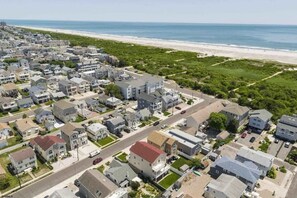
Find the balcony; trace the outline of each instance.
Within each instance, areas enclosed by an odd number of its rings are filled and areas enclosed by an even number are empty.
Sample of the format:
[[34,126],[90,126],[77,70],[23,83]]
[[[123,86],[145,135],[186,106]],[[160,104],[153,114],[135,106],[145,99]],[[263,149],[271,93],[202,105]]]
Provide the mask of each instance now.
[[170,167],[169,165],[165,165],[164,167],[164,164],[160,163],[159,164],[153,167],[152,168],[153,172],[154,170],[154,177],[157,178],[163,174],[169,171]]

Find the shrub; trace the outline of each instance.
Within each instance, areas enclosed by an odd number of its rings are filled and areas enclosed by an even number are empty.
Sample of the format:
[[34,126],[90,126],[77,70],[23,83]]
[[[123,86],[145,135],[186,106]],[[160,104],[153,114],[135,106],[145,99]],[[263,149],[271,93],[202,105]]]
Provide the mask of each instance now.
[[267,172],[267,176],[270,178],[275,179],[277,174],[277,173],[274,167],[273,167]]
[[286,168],[283,166],[282,166],[279,168],[280,172],[285,173],[287,172]]
[[0,190],[4,190],[8,188],[10,186],[9,179],[7,177],[3,176],[1,176],[0,181]]
[[131,181],[130,184],[131,188],[135,191],[137,191],[140,186],[139,182],[135,181]]

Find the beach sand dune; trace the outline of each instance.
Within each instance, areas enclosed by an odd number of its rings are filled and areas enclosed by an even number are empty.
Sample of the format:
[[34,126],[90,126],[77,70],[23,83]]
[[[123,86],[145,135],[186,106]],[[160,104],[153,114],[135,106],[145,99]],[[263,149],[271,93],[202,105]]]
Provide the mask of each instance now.
[[268,49],[254,48],[234,46],[228,45],[220,45],[199,43],[176,41],[142,38],[126,36],[109,35],[78,31],[57,29],[22,26],[18,26],[21,27],[28,28],[38,30],[50,31],[54,32],[85,36],[101,39],[118,41],[128,43],[165,48],[175,49],[173,50],[187,51],[201,53],[208,56],[223,56],[238,59],[244,59],[242,58],[251,59],[262,60],[277,61],[283,63],[293,64],[297,64],[297,51],[291,51]]

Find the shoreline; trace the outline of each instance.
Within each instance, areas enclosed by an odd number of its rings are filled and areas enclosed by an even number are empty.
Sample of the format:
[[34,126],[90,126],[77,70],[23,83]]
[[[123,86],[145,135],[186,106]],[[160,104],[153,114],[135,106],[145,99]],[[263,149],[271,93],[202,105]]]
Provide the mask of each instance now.
[[141,45],[146,46],[150,46],[162,48],[165,48],[182,51],[196,52],[197,53],[206,54],[206,56],[222,56],[237,59],[251,59],[260,60],[275,61],[288,64],[297,64],[297,51],[283,50],[265,48],[257,47],[241,46],[220,44],[198,43],[193,42],[170,40],[166,40],[150,38],[146,38],[129,36],[120,36],[116,35],[102,34],[90,32],[70,30],[47,28],[36,27],[26,26],[15,26],[18,27],[25,28],[44,31],[49,31],[58,33],[62,33],[76,35],[90,37],[100,39],[117,41],[121,42]]

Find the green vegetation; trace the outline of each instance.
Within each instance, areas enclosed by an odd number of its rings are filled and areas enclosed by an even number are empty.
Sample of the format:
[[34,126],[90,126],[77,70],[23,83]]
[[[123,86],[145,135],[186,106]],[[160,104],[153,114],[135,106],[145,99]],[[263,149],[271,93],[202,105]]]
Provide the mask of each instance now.
[[291,164],[296,165],[297,165],[297,150],[294,146],[289,153],[285,161],[286,161]]
[[131,181],[130,184],[130,188],[131,186],[132,190],[137,191],[140,186],[140,183],[136,181]]
[[[87,37],[58,33],[30,30],[30,31],[50,34],[55,39],[69,40],[72,46],[85,46],[92,45],[102,49],[107,53],[114,55],[126,65],[132,65],[137,69],[152,74],[164,76],[168,79],[175,80],[180,86],[189,87],[195,90],[200,90],[204,93],[214,95],[220,98],[231,98],[243,105],[246,105],[255,109],[265,108],[274,114],[274,121],[283,114],[290,114],[297,113],[297,78],[296,71],[286,71],[281,74],[261,82],[264,79],[291,66],[284,64],[273,62],[262,61],[242,59],[243,60],[231,60],[225,57],[199,57],[199,54],[192,52],[177,51],[166,49],[119,42],[108,40],[103,40]],[[256,84],[248,87],[248,85],[256,82]]]
[[239,122],[237,120],[233,119],[231,119],[226,128],[229,132],[233,133],[237,133],[239,125]]
[[160,185],[165,189],[166,189],[176,182],[180,177],[179,175],[173,172],[170,173],[164,178],[159,182],[159,186]]
[[166,111],[164,112],[163,113],[164,116],[168,116],[172,114],[167,111]]
[[234,134],[230,134],[225,140],[217,140],[213,147],[215,149],[219,148],[219,147],[229,143],[235,138],[235,135]]
[[280,172],[285,173],[288,171],[286,170],[285,166],[280,166],[282,167],[279,167]]
[[160,119],[154,116],[153,116],[147,120],[141,121],[141,125],[139,125],[140,128],[145,126],[148,125],[152,124]]
[[263,142],[262,143],[259,147],[259,150],[263,152],[267,153],[267,151],[271,143],[271,141],[266,137],[265,137]]
[[104,90],[106,95],[115,97],[119,99],[123,99],[123,98],[120,88],[114,84],[110,84],[106,86]]
[[6,60],[5,58],[3,62],[7,63],[8,64],[18,62],[18,59],[16,58],[6,58]]
[[75,122],[77,122],[78,123],[83,121],[86,120],[85,118],[80,115],[77,115]]
[[227,119],[226,115],[225,115],[221,113],[216,113],[214,112],[210,114],[209,125],[211,127],[216,130],[220,131],[226,128]]
[[128,162],[127,158],[128,154],[124,152],[123,153],[117,156],[116,158],[120,161],[124,163],[127,163]]
[[104,146],[114,141],[114,139],[109,136],[106,137],[101,139],[96,142],[101,146]]
[[53,60],[49,61],[40,61],[40,63],[47,63],[53,65],[58,65],[62,67],[65,66],[71,68],[75,68],[76,66],[77,65],[73,62],[69,60],[65,61],[56,60]]
[[53,104],[55,102],[52,100],[50,100],[46,102],[45,105],[49,106]]
[[98,167],[97,170],[102,173],[104,172],[105,168],[105,167],[106,166],[102,165]]
[[273,166],[267,173],[267,177],[274,179],[276,178],[277,174],[277,172],[275,168]]
[[191,161],[181,156],[180,157],[180,158],[175,161],[171,166],[176,169],[179,170],[179,168],[185,164],[186,164],[190,166],[191,165]]

